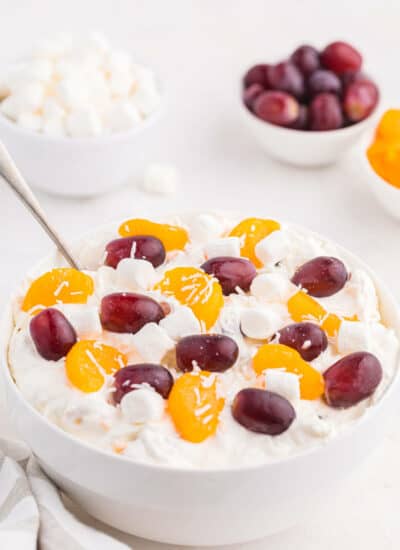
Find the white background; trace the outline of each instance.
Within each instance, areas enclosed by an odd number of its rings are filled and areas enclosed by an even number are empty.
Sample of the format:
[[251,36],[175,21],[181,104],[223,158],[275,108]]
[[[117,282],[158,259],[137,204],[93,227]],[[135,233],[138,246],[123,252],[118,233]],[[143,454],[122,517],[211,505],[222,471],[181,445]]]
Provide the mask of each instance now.
[[[369,193],[359,171],[359,158],[354,154],[333,167],[317,170],[300,170],[275,163],[264,155],[241,127],[237,102],[238,79],[242,71],[254,61],[274,61],[286,55],[298,44],[305,41],[321,46],[334,39],[346,39],[358,46],[365,55],[368,69],[377,79],[385,95],[400,106],[399,54],[400,50],[400,3],[395,0],[380,2],[361,1],[275,0],[63,0],[0,0],[0,63],[19,57],[39,38],[61,30],[81,32],[94,29],[104,30],[113,42],[129,49],[154,67],[162,76],[168,95],[168,108],[154,135],[154,148],[147,161],[175,163],[181,175],[180,190],[175,196],[167,198],[146,195],[131,185],[105,196],[89,200],[65,200],[38,194],[50,217],[67,237],[73,237],[97,224],[145,211],[154,213],[193,209],[224,208],[289,220],[306,225],[336,240],[361,256],[387,281],[396,295],[400,297],[399,268],[399,225],[387,216]],[[285,550],[292,547],[298,550],[349,550],[354,548],[395,550],[400,546],[399,496],[400,492],[400,434],[394,421],[384,444],[338,493],[315,505],[315,516],[291,531],[262,542],[239,546],[245,550]],[[4,303],[9,292],[27,268],[50,248],[47,239],[4,185],[0,185],[0,304]],[[135,540],[137,550],[155,550],[172,548]],[[1,415],[1,424],[7,425],[5,410]],[[238,502],[237,506],[251,506],[250,502]]]

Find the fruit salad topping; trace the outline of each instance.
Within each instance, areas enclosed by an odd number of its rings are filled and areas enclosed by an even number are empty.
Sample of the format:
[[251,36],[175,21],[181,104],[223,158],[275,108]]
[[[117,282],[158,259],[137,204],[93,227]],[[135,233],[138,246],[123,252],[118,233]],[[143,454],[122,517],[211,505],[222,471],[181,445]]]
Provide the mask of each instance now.
[[[337,257],[335,248],[270,219],[248,218],[238,223],[205,223],[201,239],[192,235],[190,227],[133,219],[120,225],[120,238],[109,240],[98,269],[86,273],[67,268],[55,268],[32,282],[22,301],[21,311],[9,357],[18,385],[25,381],[19,378],[18,349],[29,349],[39,364],[34,376],[61,376],[54,394],[52,377],[43,394],[32,390],[33,399],[42,399],[48,388],[53,399],[61,391],[72,392],[58,423],[76,433],[95,422],[110,434],[109,447],[120,454],[137,447],[133,442],[138,438],[147,446],[146,432],[156,429],[159,445],[163,440],[196,443],[216,441],[217,452],[228,452],[230,434],[254,433],[253,437],[287,435],[294,440],[322,431],[321,423],[334,422],[350,407],[366,407],[382,382],[385,369],[393,368],[393,358],[398,344],[393,332],[382,324],[375,290],[367,275]],[[297,63],[310,67],[317,62],[311,49],[296,53]],[[203,239],[208,227],[213,237]],[[20,326],[27,318],[28,332]],[[251,439],[248,445],[262,445]],[[97,416],[90,411],[98,406]]]
[[358,122],[368,117],[376,107],[379,97],[378,88],[370,78],[361,72],[362,58],[357,50],[345,42],[333,42],[320,52],[310,45],[303,45],[295,50],[288,61],[281,62],[275,65],[259,64],[250,68],[243,78],[243,102],[249,110],[262,120],[276,125],[299,130],[321,131],[338,129]]

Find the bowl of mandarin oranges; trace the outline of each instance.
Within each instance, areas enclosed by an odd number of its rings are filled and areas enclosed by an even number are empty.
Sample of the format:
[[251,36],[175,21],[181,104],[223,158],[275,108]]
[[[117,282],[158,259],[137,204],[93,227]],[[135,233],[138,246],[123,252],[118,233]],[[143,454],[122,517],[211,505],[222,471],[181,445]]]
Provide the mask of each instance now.
[[1,369],[10,415],[20,436],[29,444],[44,471],[66,494],[92,516],[122,531],[174,545],[216,545],[240,543],[276,533],[310,517],[317,499],[331,498],[336,487],[355,469],[384,436],[383,427],[397,401],[400,325],[398,307],[383,283],[361,260],[335,243],[304,228],[268,217],[212,211],[177,215],[158,219],[134,217],[96,229],[71,246],[82,269],[69,268],[57,253],[50,254],[27,275],[6,308],[3,320]]

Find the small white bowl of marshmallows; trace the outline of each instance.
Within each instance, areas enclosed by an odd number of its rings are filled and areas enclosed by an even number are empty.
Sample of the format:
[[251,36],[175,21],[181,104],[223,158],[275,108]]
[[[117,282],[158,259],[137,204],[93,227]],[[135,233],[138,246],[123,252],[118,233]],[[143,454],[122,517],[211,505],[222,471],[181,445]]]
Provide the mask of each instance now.
[[101,33],[92,33],[83,38],[62,34],[38,44],[27,58],[13,64],[0,75],[0,138],[8,148],[16,163],[29,183],[49,193],[67,196],[92,196],[103,193],[114,187],[128,182],[143,169],[143,155],[152,145],[151,127],[158,117],[162,104],[160,84],[152,70],[136,62],[128,52],[112,47]]

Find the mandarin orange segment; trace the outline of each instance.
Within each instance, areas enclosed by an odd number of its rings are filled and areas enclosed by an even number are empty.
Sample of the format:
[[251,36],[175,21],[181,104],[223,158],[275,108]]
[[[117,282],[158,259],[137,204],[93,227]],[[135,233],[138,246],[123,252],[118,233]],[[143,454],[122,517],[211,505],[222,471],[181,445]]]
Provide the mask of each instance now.
[[177,267],[165,272],[163,279],[154,288],[168,296],[172,296],[182,304],[190,307],[193,312],[200,322],[204,323],[207,330],[213,326],[217,320],[221,309],[224,303],[222,289],[218,281],[200,269],[192,267]]
[[332,337],[336,336],[339,330],[341,324],[341,320],[337,315],[333,314],[328,314],[321,324],[321,328],[326,332],[328,336]]
[[309,295],[302,291],[299,291],[287,301],[287,307],[290,315],[295,322],[300,322],[312,320],[316,321],[320,323],[326,317],[327,313],[321,305]]
[[224,399],[217,397],[216,383],[216,379],[215,375],[205,371],[184,374],[175,382],[168,399],[168,409],[174,424],[177,431],[184,440],[194,443],[199,443],[211,436],[216,432],[218,426],[220,413],[224,406]]
[[320,398],[324,392],[324,380],[322,374],[301,358],[300,354],[292,348],[281,344],[267,344],[260,347],[253,359],[253,368],[258,375],[267,369],[274,369],[276,368],[283,369],[287,372],[293,373],[299,376],[300,394],[302,399],[311,400]]
[[71,384],[76,388],[87,393],[95,392],[101,389],[104,383],[106,375],[114,373],[127,364],[127,358],[115,348],[98,342],[93,340],[81,340],[74,345],[67,355],[65,364],[66,374]]
[[388,109],[383,115],[378,125],[376,133],[376,137],[385,140],[400,140],[400,109]]
[[241,238],[241,255],[251,260],[256,267],[262,267],[262,263],[257,257],[255,253],[255,247],[257,243],[274,231],[279,230],[280,228],[280,224],[274,220],[257,218],[247,218],[234,227],[230,232],[230,236],[235,236]]
[[400,187],[400,141],[385,141],[377,139],[367,150],[367,156],[370,164],[374,171],[382,178],[389,183],[397,187]]
[[119,233],[122,237],[142,235],[152,236],[158,238],[163,244],[167,252],[174,250],[180,250],[184,249],[189,240],[188,232],[183,227],[153,222],[145,219],[131,219],[123,223],[119,228]]
[[92,278],[86,274],[73,268],[57,268],[45,273],[31,283],[23,301],[22,308],[25,311],[29,311],[36,312],[41,309],[60,303],[86,303],[88,298],[94,291],[94,283]]

